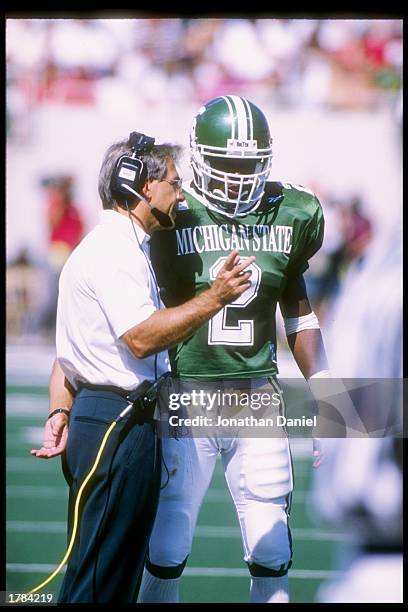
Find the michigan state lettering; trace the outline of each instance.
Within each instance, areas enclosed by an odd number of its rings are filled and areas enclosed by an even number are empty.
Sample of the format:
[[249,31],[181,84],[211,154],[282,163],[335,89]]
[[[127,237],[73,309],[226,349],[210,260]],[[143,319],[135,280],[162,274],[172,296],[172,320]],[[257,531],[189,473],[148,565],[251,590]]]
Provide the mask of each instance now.
[[256,252],[261,250],[267,252],[277,252],[290,254],[292,246],[293,227],[289,226],[278,225],[274,226],[262,225],[256,225],[250,226],[246,225],[230,226],[226,224],[216,225],[210,225],[198,226],[176,229],[177,251],[178,256],[206,251],[226,251],[235,249]]

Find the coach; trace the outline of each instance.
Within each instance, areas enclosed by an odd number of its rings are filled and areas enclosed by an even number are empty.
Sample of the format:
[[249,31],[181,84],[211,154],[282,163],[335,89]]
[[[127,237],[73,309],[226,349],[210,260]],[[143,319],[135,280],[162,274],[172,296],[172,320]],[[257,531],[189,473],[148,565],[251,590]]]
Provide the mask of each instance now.
[[[129,404],[126,396],[146,381],[156,382],[169,368],[167,349],[187,337],[248,288],[250,272],[244,271],[254,258],[239,264],[236,252],[231,253],[210,289],[181,306],[165,309],[162,304],[149,257],[149,237],[156,231],[173,226],[178,202],[184,199],[176,166],[181,150],[179,146],[166,144],[154,145],[154,139],[134,132],[130,137],[109,147],[102,163],[99,179],[99,193],[103,206],[99,223],[83,240],[69,257],[60,275],[56,338],[56,360],[50,382],[50,406],[42,449],[30,451],[37,457],[47,458],[62,454],[63,473],[69,486],[68,535],[72,531],[74,519],[73,507],[79,488],[92,467],[103,438],[109,426]],[[136,406],[136,413],[122,419],[109,437],[97,470],[80,506],[79,528],[59,597],[59,603],[131,603],[136,601],[148,543],[158,503],[161,465],[160,442],[156,436],[152,413],[143,412],[140,401]]]

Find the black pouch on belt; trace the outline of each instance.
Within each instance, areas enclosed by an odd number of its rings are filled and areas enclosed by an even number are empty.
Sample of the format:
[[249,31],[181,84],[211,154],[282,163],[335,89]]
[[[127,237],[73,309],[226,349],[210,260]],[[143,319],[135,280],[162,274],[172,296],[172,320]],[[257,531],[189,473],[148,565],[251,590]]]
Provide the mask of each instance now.
[[153,418],[156,405],[157,391],[158,387],[166,376],[166,374],[154,382],[146,380],[141,383],[137,388],[127,394],[126,399],[133,405],[123,431],[125,435],[133,425],[137,424],[140,425],[146,423],[154,424],[154,420]]

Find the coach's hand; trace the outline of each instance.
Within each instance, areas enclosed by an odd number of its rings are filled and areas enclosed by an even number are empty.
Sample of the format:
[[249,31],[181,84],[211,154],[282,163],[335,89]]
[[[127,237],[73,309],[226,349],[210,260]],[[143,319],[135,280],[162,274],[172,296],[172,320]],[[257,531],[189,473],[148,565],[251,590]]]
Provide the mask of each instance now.
[[65,449],[68,435],[68,416],[63,413],[55,415],[46,421],[43,438],[43,444],[41,448],[37,450],[35,449],[31,450],[31,454],[37,457],[46,459],[61,455]]
[[216,297],[223,306],[232,302],[236,299],[246,290],[250,287],[251,283],[249,279],[251,275],[251,270],[244,270],[255,261],[255,257],[251,256],[240,261],[238,250],[234,250],[228,256],[223,266],[218,273],[211,288]]

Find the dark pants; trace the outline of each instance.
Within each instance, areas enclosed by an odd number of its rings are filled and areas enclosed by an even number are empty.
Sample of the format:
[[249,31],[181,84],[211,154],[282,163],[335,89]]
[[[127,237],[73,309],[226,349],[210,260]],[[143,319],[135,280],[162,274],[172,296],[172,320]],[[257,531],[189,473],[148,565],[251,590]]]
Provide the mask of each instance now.
[[[161,458],[160,443],[150,423],[136,424],[125,417],[112,431],[102,454],[99,465],[83,494],[80,509],[78,530],[59,597],[59,603],[105,603],[110,602],[136,603],[149,539],[157,509],[160,486]],[[83,389],[78,394],[72,407],[67,447],[62,459],[64,475],[70,487],[68,525],[68,542],[70,538],[74,517],[74,505],[79,488],[92,467],[104,435],[110,424],[127,405],[127,401],[115,392]]]

